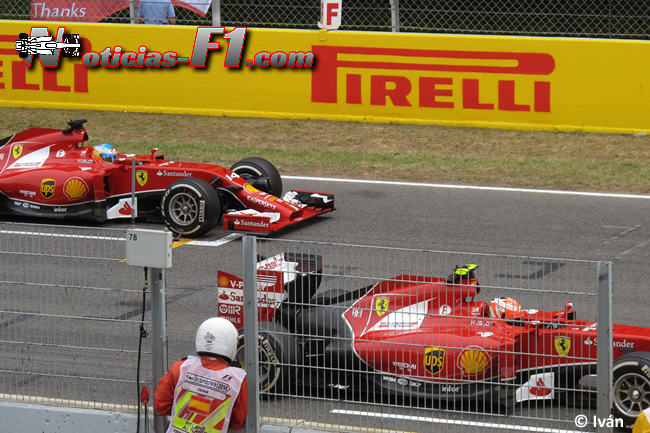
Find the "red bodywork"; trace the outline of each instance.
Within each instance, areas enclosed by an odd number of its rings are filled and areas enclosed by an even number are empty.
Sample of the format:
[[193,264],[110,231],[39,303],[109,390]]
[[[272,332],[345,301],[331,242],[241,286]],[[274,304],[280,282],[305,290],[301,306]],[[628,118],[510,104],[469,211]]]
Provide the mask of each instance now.
[[[259,190],[231,170],[215,165],[165,160],[152,149],[152,155],[119,155],[112,164],[93,155],[93,148],[83,144],[89,139],[85,129],[72,127],[66,130],[31,128],[0,141],[0,191],[3,196],[0,205],[0,213],[33,216],[87,218],[99,221],[132,216],[131,194],[134,185],[137,202],[136,216],[160,216],[160,200],[166,189],[174,182],[184,178],[194,178],[206,181],[218,191],[228,191],[223,196],[228,203],[224,208],[223,223],[224,230],[269,234],[288,225],[334,210],[332,194],[297,190],[298,195],[316,195],[316,203],[298,205]],[[135,185],[133,181],[133,159],[136,164]],[[254,215],[247,214],[241,210],[253,210]],[[323,207],[316,204],[325,201]]]
[[[569,302],[563,311],[546,312],[535,310],[523,310],[515,316],[499,319],[490,318],[488,303],[473,300],[480,291],[477,279],[471,279],[463,284],[449,283],[446,279],[408,275],[402,275],[376,285],[342,314],[353,335],[353,351],[366,363],[376,370],[397,375],[405,375],[435,382],[459,382],[493,379],[503,381],[511,380],[523,371],[538,371],[548,367],[559,368],[597,363],[597,323],[592,321],[575,320],[575,312]],[[623,325],[613,325],[614,360],[630,351],[650,351],[650,329]]]
[[[315,373],[308,383],[344,390],[362,387],[359,392],[379,392],[394,395],[449,399],[497,394],[501,400],[515,403],[532,400],[554,399],[558,394],[580,389],[591,390],[597,363],[598,330],[596,322],[578,319],[570,301],[559,311],[523,310],[500,319],[490,317],[488,302],[476,300],[481,291],[478,278],[452,276],[445,278],[411,275],[400,275],[354,291],[335,289],[319,291],[322,257],[282,253],[258,263],[257,291],[260,327],[271,333],[283,328],[303,350],[301,362]],[[220,271],[218,275],[219,299],[218,314],[232,321],[240,329],[243,325],[244,290],[242,278]],[[631,352],[650,352],[650,328],[613,324],[613,360]],[[281,327],[267,326],[264,322],[274,322]]]

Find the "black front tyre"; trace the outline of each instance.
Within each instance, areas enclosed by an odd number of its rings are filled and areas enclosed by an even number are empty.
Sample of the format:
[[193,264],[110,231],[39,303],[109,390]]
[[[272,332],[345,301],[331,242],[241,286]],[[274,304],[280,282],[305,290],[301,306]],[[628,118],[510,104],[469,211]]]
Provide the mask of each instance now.
[[622,356],[615,361],[613,367],[613,403],[612,412],[615,417],[623,419],[625,426],[633,425],[636,419],[642,411],[650,407],[650,353],[646,352],[632,352]]
[[232,166],[231,170],[243,178],[249,183],[258,189],[278,197],[282,195],[283,186],[281,177],[278,171],[274,165],[265,159],[257,157],[252,157],[241,160]]
[[218,224],[221,214],[221,203],[217,192],[206,182],[200,179],[189,178],[176,181],[166,190],[161,202],[161,209],[163,218],[168,227],[174,232],[187,237],[199,237],[205,234]]

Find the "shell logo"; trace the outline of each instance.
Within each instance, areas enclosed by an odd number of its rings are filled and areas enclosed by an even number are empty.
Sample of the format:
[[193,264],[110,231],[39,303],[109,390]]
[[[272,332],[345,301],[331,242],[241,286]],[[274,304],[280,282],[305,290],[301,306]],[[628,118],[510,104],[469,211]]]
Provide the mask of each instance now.
[[471,348],[467,348],[462,351],[459,357],[458,362],[459,366],[466,375],[474,375],[483,373],[489,366],[491,362],[489,355],[480,347],[473,347]]
[[88,187],[84,181],[78,178],[70,178],[64,186],[64,192],[68,198],[72,200],[80,198],[85,196],[88,191]]
[[223,276],[218,279],[218,286],[221,287],[228,287],[228,282],[229,282],[227,278]]

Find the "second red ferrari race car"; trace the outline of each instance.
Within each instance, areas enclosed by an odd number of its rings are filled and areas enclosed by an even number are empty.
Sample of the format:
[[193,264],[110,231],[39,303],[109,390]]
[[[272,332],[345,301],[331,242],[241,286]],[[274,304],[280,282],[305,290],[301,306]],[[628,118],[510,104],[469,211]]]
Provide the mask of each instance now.
[[155,147],[147,156],[118,154],[111,145],[87,146],[88,135],[84,126],[85,120],[69,121],[69,128],[63,130],[39,128],[31,128],[0,140],[0,214],[36,217],[89,219],[101,222],[111,219],[137,217],[162,218],[169,228],[177,234],[189,237],[198,237],[207,233],[222,221],[224,231],[237,231],[268,235],[279,229],[334,210],[334,194],[313,191],[293,190],[282,196],[282,179],[276,168],[269,161],[254,157],[241,160],[228,169],[223,166],[165,160]]
[[[448,278],[402,274],[353,291],[340,289],[318,290],[323,278],[323,257],[318,255],[282,253],[257,263],[261,391],[269,394],[294,393],[309,395],[327,388],[337,398],[384,396],[379,401],[397,398],[467,407],[478,401],[508,409],[516,404],[559,400],[572,404],[594,405],[598,341],[596,322],[578,319],[572,304],[566,301],[564,310],[555,311],[509,308],[519,304],[510,298],[496,298],[490,303],[479,299],[481,288],[476,274],[478,265],[468,265],[458,268]],[[650,328],[613,324],[613,415],[631,425],[642,410],[650,408]],[[218,312],[241,329],[242,339],[247,336],[243,327],[243,284],[240,278],[225,272],[218,272]]]

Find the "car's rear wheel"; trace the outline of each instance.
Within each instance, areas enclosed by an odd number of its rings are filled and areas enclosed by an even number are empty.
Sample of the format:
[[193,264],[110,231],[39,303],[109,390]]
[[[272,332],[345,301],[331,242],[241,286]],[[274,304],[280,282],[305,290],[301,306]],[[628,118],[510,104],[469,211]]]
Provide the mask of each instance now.
[[625,425],[632,425],[641,412],[650,406],[650,353],[646,352],[633,352],[622,356],[614,362],[613,369],[613,403],[612,412],[615,417],[623,419]]
[[258,189],[278,197],[281,196],[283,188],[281,176],[275,166],[265,159],[257,157],[251,157],[241,160],[232,166],[230,169],[243,178],[249,183]]
[[[299,358],[298,347],[294,336],[289,334],[288,330],[276,322],[259,322],[258,329],[259,366],[258,381],[260,385],[260,392],[268,396],[289,392],[296,383],[297,377],[297,362]],[[244,334],[240,333],[237,352],[235,359],[243,368],[245,364],[244,343]]]
[[176,181],[166,190],[161,202],[161,209],[163,218],[168,227],[174,232],[189,237],[199,237],[210,231],[219,221],[221,214],[221,203],[217,192],[206,182],[200,179],[189,178]]

